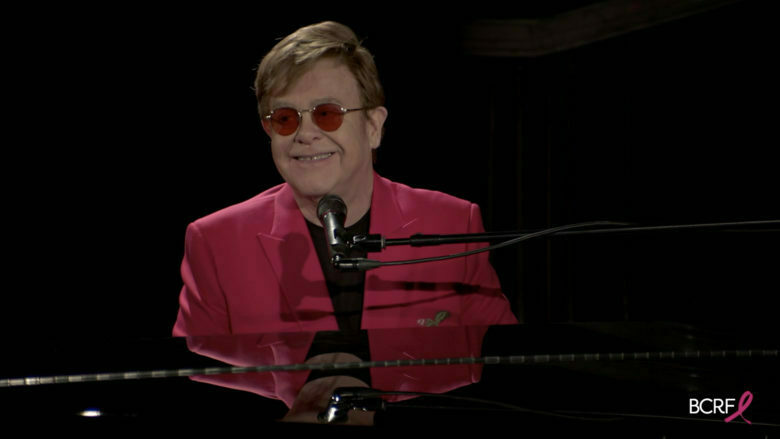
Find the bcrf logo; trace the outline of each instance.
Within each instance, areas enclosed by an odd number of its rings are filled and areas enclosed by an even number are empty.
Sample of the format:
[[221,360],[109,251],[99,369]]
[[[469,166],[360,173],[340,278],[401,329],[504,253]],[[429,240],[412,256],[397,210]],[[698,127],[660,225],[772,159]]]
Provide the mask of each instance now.
[[747,391],[742,394],[739,400],[736,411],[732,412],[735,406],[736,398],[704,398],[700,399],[692,398],[689,399],[689,414],[703,414],[708,415],[719,414],[724,415],[731,414],[723,420],[728,423],[733,420],[738,416],[742,418],[746,423],[751,424],[751,422],[743,416],[744,412],[752,402],[753,396],[751,392]]

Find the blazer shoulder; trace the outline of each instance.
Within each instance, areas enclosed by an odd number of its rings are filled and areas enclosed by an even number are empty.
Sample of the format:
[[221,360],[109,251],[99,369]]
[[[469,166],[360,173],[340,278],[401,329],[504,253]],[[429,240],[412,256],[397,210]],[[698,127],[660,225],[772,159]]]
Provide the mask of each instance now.
[[219,229],[232,226],[253,224],[270,226],[272,222],[276,200],[279,194],[284,188],[285,184],[280,184],[269,189],[251,198],[233,205],[224,208],[193,221],[193,222],[200,230],[208,230]]
[[443,209],[449,211],[454,210],[459,211],[466,210],[470,210],[474,203],[439,191],[420,188],[413,188],[407,185],[386,180],[390,190],[398,201],[400,206],[407,206],[419,208],[432,209]]

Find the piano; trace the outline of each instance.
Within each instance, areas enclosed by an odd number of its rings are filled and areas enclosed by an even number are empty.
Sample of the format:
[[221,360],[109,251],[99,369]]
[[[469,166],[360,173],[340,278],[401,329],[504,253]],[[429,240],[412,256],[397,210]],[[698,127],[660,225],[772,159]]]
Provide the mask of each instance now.
[[348,334],[335,332],[263,334],[175,338],[148,337],[94,340],[89,338],[24,340],[6,347],[0,373],[0,398],[5,402],[1,417],[6,427],[39,428],[102,432],[152,428],[161,425],[187,431],[213,427],[242,431],[298,431],[331,434],[370,434],[381,431],[405,434],[432,429],[455,432],[467,427],[518,434],[534,437],[585,434],[661,437],[679,434],[707,437],[760,437],[780,433],[780,366],[778,334],[767,324],[740,326],[650,322],[594,322],[562,324],[528,324],[482,327],[441,327],[371,330]]

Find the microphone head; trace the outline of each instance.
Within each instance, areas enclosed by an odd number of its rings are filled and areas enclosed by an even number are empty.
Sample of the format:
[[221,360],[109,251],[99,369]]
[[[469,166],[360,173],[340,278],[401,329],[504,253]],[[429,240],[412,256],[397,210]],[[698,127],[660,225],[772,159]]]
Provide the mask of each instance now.
[[322,197],[318,203],[317,212],[317,216],[322,220],[324,215],[330,212],[346,218],[347,214],[347,207],[343,200],[337,195],[329,194]]

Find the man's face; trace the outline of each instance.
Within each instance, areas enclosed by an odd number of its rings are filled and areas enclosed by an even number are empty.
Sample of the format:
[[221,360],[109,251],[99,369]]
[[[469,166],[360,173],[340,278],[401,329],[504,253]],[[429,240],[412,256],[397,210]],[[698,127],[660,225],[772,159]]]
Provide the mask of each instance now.
[[[310,112],[304,112],[297,130],[290,135],[281,135],[273,130],[268,123],[263,125],[271,138],[272,154],[277,168],[284,179],[293,189],[298,197],[318,198],[326,194],[337,194],[346,200],[360,195],[362,191],[370,191],[373,179],[372,164],[372,150],[379,146],[382,125],[384,121],[384,108],[369,111],[368,119],[361,110],[344,114],[341,126],[334,131],[325,131],[314,123]],[[324,59],[317,62],[282,94],[270,97],[270,110],[287,107],[299,110],[310,109],[322,103],[335,103],[347,109],[361,108],[361,98],[358,83],[347,67],[331,59]]]

